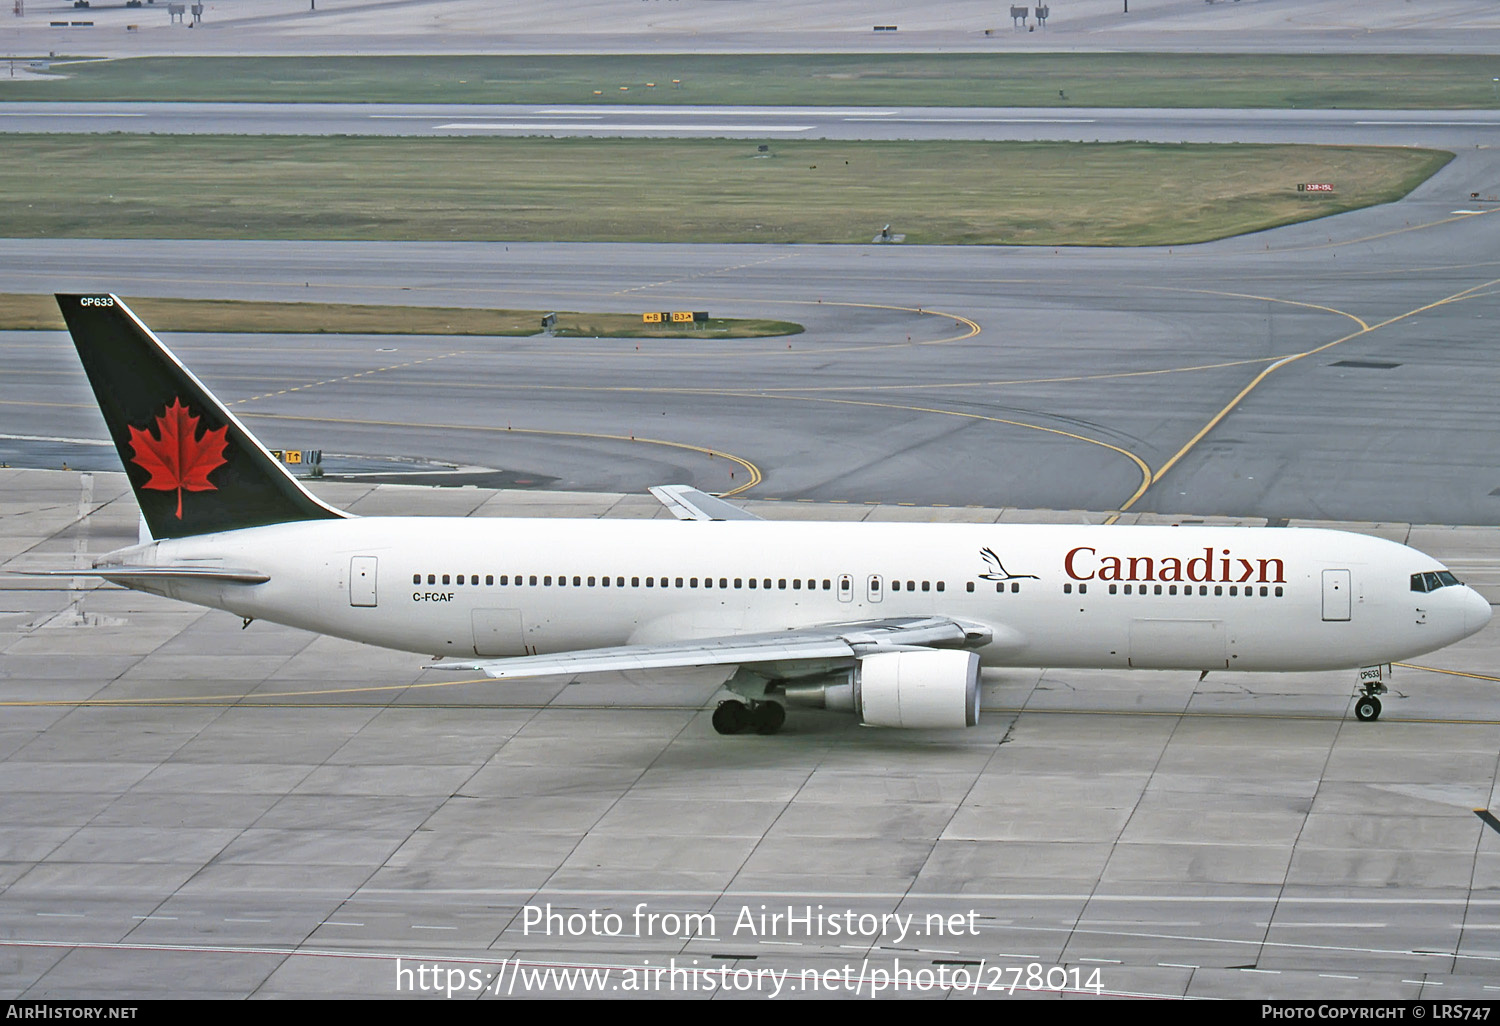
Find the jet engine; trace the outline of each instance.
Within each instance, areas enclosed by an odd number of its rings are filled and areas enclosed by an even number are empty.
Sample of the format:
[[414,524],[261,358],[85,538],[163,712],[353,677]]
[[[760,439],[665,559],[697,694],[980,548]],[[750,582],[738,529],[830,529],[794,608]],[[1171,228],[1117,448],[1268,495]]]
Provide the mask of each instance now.
[[786,685],[786,700],[856,713],[865,725],[918,729],[957,728],[977,725],[980,707],[978,654],[967,651],[930,649],[883,652],[861,657],[852,672],[839,683]]

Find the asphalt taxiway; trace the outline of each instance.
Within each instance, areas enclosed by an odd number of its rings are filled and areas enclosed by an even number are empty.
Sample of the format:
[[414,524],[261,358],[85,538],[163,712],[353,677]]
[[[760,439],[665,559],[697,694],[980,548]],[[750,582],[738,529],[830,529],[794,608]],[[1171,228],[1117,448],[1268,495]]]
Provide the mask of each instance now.
[[[1404,202],[1205,246],[1131,251],[972,248],[321,243],[0,241],[0,289],[469,305],[540,309],[687,310],[802,321],[808,331],[792,338],[748,342],[279,336],[169,337],[169,343],[273,445],[370,456],[420,457],[543,476],[560,488],[635,492],[668,481],[777,499],[1090,509],[1490,525],[1497,521],[1494,400],[1500,368],[1488,355],[1499,274],[1490,206],[1464,204],[1488,165],[1451,165]],[[62,333],[6,334],[0,401],[5,435],[102,439],[102,426]]]
[[[1497,629],[1402,668],[1379,724],[1352,721],[1350,674],[1267,676],[1027,671],[988,677],[982,726],[956,735],[864,730],[833,714],[799,713],[780,736],[720,738],[709,725],[718,679],[690,671],[505,684],[454,681],[413,659],[107,588],[9,579],[0,591],[0,769],[7,827],[0,859],[7,992],[21,997],[384,996],[457,982],[464,997],[636,986],[710,995],[870,990],[904,966],[931,995],[959,996],[949,970],[1000,988],[1208,997],[1492,998],[1500,837],[1476,811],[1495,807]],[[168,335],[169,344],[270,443],[550,475],[542,490],[420,489],[346,481],[319,487],[357,513],[662,516],[643,485],[676,479],[731,493],[770,517],[1065,520],[1259,513],[1261,523],[1334,516],[1423,548],[1497,599],[1500,539],[1492,525],[1493,363],[1487,356],[1496,272],[1488,213],[1459,213],[1441,176],[1401,204],[1175,253],[817,247],[4,242],[0,287],[578,308],[689,307],[803,320],[804,336],[752,342]],[[0,469],[0,547],[8,568],[68,565],[135,540],[136,516],[119,474]],[[65,335],[36,331],[1,335],[4,450],[11,460],[99,452],[102,427]]]
[[[1494,999],[1500,836],[1476,811],[1497,805],[1499,629],[1398,669],[1382,721],[1354,722],[1351,673],[1279,675],[1009,671],[986,675],[982,725],[959,733],[866,730],[835,714],[795,711],[781,735],[718,737],[709,723],[718,677],[698,670],[492,683],[421,669],[423,660],[183,606],[92,582],[7,578],[0,590],[0,781],[6,826],[0,851],[0,991],[19,998],[274,997],[510,996],[536,994],[791,995],[990,997],[1059,993],[1154,997]],[[0,553],[8,568],[67,565],[134,540],[137,520],[121,474],[0,469]],[[352,512],[512,516],[666,516],[647,496],[404,487],[343,482],[317,489]],[[1500,531],[1361,525],[1428,550],[1495,600],[1500,593]],[[988,522],[1085,519],[1071,512],[784,504],[751,503],[762,515]]]

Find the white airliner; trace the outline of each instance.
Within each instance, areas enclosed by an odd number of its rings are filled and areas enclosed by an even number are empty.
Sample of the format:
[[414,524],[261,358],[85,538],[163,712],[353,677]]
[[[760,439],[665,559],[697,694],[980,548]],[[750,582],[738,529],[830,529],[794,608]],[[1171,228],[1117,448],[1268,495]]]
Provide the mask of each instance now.
[[442,657],[442,666],[499,678],[682,666],[723,666],[735,699],[721,702],[712,719],[720,733],[777,731],[789,702],[846,710],[871,726],[959,728],[978,722],[980,666],[1272,671],[1359,669],[1358,719],[1376,719],[1388,664],[1443,647],[1478,631],[1491,617],[1487,601],[1422,552],[1375,537],[1326,530],[1131,526],[961,525],[769,522],[685,486],[652,489],[680,519],[659,521],[353,517],[310,495],[115,296],[60,294],[59,302],[139,503],[150,538],[97,559],[93,573],[125,587],[366,643]]

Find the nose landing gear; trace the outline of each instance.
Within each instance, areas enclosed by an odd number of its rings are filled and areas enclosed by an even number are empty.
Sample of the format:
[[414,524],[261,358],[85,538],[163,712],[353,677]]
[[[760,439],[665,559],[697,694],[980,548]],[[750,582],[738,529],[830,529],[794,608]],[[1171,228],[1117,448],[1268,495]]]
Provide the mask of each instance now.
[[1382,706],[1378,696],[1389,691],[1383,680],[1389,672],[1389,664],[1378,666],[1361,668],[1358,679],[1360,695],[1355,704],[1355,715],[1358,720],[1364,722],[1375,721],[1380,715]]

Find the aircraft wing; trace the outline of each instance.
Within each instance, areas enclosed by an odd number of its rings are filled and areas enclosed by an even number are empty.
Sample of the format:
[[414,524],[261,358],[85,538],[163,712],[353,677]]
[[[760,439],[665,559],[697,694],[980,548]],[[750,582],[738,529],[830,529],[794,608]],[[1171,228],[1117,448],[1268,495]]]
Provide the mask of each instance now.
[[431,669],[481,672],[495,679],[675,667],[801,662],[820,664],[847,662],[875,652],[929,647],[975,648],[991,641],[990,628],[941,617],[910,617],[791,629],[782,631],[575,651],[555,654],[432,664]]
[[730,503],[685,485],[650,486],[649,491],[679,519],[704,521],[757,520],[762,519]]

